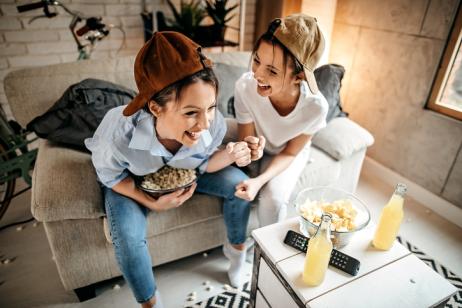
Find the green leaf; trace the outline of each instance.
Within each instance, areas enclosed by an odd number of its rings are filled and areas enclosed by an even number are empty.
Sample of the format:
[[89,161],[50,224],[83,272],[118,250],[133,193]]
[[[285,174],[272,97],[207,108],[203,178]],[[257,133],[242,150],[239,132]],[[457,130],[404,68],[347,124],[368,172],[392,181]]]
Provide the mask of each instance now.
[[167,2],[174,15],[176,21],[180,20],[181,18],[179,14],[179,13],[174,5],[171,1],[172,0],[167,0]]
[[229,22],[235,15],[231,17],[227,17],[230,12],[231,12],[239,6],[240,5],[236,4],[228,8],[226,8],[228,1],[229,0],[206,0],[205,2],[206,6],[206,10],[209,16],[211,17],[215,24],[223,26],[225,26],[227,22]]

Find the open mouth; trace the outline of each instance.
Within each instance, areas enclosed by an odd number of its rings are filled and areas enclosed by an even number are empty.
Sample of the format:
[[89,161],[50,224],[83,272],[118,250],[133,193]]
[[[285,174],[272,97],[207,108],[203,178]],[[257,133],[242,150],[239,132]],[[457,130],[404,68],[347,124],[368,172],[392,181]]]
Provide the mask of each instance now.
[[258,82],[257,84],[259,89],[263,90],[267,90],[271,88],[271,86],[269,85],[263,84]]
[[200,137],[200,131],[196,132],[185,131],[185,133],[190,139],[194,140],[198,140]]

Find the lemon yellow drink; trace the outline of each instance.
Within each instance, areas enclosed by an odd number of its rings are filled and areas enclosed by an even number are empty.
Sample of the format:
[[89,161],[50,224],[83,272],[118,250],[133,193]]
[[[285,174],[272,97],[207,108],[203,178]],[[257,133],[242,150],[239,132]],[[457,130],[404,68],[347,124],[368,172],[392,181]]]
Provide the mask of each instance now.
[[328,265],[333,247],[330,237],[330,230],[331,216],[325,213],[322,217],[321,223],[314,237],[309,240],[304,266],[303,277],[303,281],[310,286],[317,286],[323,282]]
[[397,235],[404,215],[403,208],[404,200],[404,196],[406,192],[406,186],[403,184],[398,184],[393,195],[390,200],[385,206],[382,211],[378,225],[375,234],[373,241],[373,245],[378,249],[383,250],[389,250],[393,244],[394,240],[395,240]]

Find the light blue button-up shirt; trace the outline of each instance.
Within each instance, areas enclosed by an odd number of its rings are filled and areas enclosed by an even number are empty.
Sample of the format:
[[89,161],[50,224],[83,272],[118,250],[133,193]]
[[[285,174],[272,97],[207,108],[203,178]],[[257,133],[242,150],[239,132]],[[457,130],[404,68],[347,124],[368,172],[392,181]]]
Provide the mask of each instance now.
[[173,156],[157,139],[154,126],[153,116],[142,109],[128,118],[121,113],[126,106],[119,106],[108,111],[96,131],[93,137],[85,139],[85,144],[92,154],[92,159],[99,181],[107,187],[112,187],[131,174],[140,176],[155,172],[165,165],[179,168],[194,169],[198,168],[201,173],[205,172],[209,158],[221,143],[226,132],[226,125],[223,117],[217,109],[215,113],[215,118],[211,123],[209,129],[202,133],[198,143],[191,147],[182,146]]

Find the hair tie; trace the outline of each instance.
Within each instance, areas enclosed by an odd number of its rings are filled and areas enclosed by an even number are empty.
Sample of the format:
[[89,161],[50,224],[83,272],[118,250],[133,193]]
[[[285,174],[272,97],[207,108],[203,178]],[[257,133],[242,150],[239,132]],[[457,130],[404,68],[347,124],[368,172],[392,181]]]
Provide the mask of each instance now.
[[268,28],[267,33],[268,34],[272,36],[276,30],[280,25],[281,23],[281,19],[279,18],[275,18],[270,24]]

